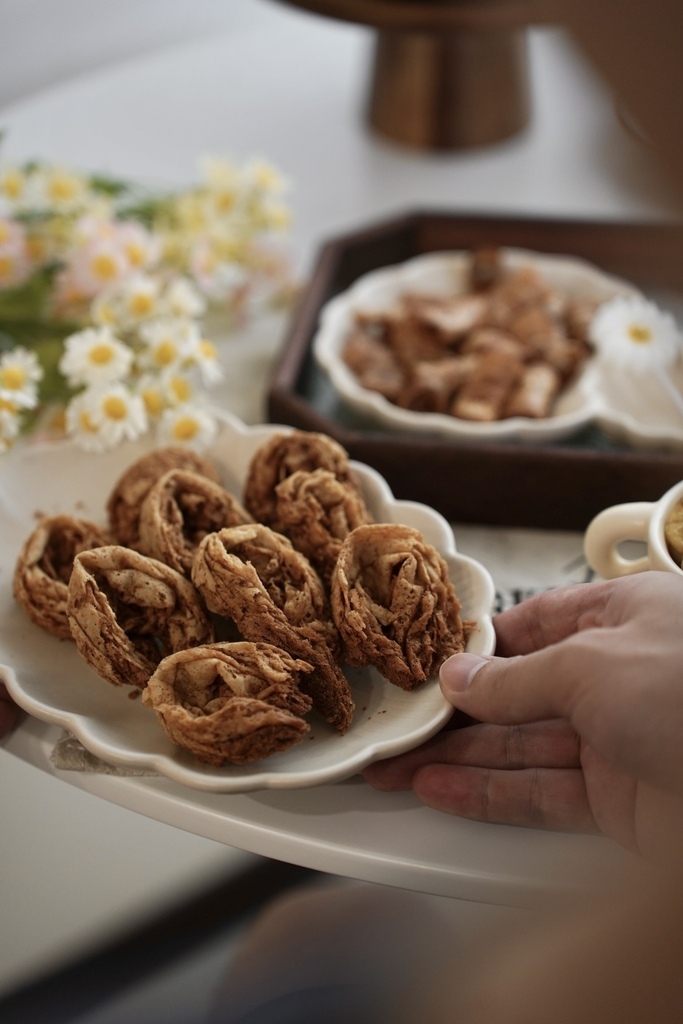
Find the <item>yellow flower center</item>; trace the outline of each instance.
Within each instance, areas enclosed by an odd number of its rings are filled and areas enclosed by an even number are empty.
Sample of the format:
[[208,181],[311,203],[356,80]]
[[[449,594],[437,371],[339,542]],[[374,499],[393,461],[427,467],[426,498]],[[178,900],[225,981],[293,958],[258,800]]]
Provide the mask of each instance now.
[[11,413],[16,413],[18,410],[17,404],[6,398],[0,398],[0,411],[5,411]]
[[81,430],[85,433],[97,433],[97,429],[90,416],[87,411],[83,410],[79,415],[79,425]]
[[106,416],[110,419],[119,421],[123,420],[127,417],[128,409],[127,404],[120,396],[108,396],[103,403],[103,410]]
[[6,172],[2,181],[2,190],[8,198],[15,200],[21,196],[24,186],[24,178],[19,172]]
[[158,344],[155,350],[155,360],[158,365],[163,366],[168,366],[177,358],[177,348],[174,342],[167,340]]
[[135,293],[131,298],[130,305],[131,311],[135,316],[142,317],[146,316],[152,311],[154,303],[152,295],[145,293]]
[[180,402],[187,402],[191,396],[192,390],[188,381],[182,377],[174,377],[170,382],[170,389],[175,398]]
[[172,434],[175,439],[183,441],[188,441],[193,439],[199,431],[199,427],[197,423],[193,418],[188,416],[179,418],[174,424]]
[[91,362],[96,365],[106,365],[112,361],[114,353],[112,347],[105,343],[100,343],[91,348],[89,357]]
[[97,319],[99,323],[109,325],[115,324],[116,320],[116,314],[114,308],[109,303],[101,303],[97,309]]
[[215,346],[209,339],[201,339],[199,346],[200,351],[203,357],[210,360],[217,360],[217,351]]
[[634,323],[629,326],[628,334],[631,340],[638,344],[645,344],[650,343],[653,339],[653,334],[650,328],[642,324]]
[[145,261],[145,252],[142,246],[136,243],[128,243],[125,250],[128,259],[132,267],[139,267],[143,265]]
[[48,193],[50,200],[58,202],[68,200],[75,196],[77,189],[75,180],[67,176],[60,175],[52,178],[48,188]]
[[25,384],[27,379],[25,371],[21,367],[14,365],[10,365],[3,368],[0,372],[0,383],[2,387],[8,390],[20,390]]
[[157,416],[161,413],[164,404],[162,395],[158,389],[150,387],[142,390],[141,396],[145,405],[146,409],[150,416]]
[[214,196],[215,206],[219,212],[224,213],[230,212],[233,208],[235,204],[236,198],[235,192],[231,190],[220,190]]
[[118,268],[116,260],[110,254],[104,253],[99,253],[93,259],[91,265],[91,269],[94,276],[103,281],[109,281],[116,278],[118,273]]

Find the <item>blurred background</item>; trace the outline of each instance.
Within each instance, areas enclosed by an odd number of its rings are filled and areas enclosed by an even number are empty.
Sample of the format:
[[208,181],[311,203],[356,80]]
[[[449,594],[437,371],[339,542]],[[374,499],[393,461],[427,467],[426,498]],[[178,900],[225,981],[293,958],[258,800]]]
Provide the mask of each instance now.
[[[195,180],[198,157],[219,153],[240,161],[256,156],[274,163],[292,185],[287,197],[295,215],[289,243],[298,276],[305,281],[321,244],[330,237],[387,217],[425,208],[619,220],[661,220],[677,210],[663,175],[654,169],[647,146],[624,120],[608,91],[565,33],[549,24],[523,27],[529,117],[505,137],[478,146],[411,145],[374,130],[367,115],[377,34],[370,25],[330,19],[269,0],[121,0],[114,5],[98,0],[0,0],[0,158],[13,162],[35,158],[134,179],[159,187],[181,187]],[[0,1000],[139,927],[216,887],[216,907],[228,909],[238,883],[264,867],[261,859],[117,807],[41,771],[0,747]],[[254,325],[236,344],[255,385],[246,397],[239,380],[227,380],[220,400],[245,420],[261,420],[267,371],[278,350],[287,314]],[[228,926],[219,942],[184,960],[191,985],[177,969],[157,980],[142,998],[147,1019],[184,1019],[179,989],[199,991],[216,974],[239,929]],[[83,1024],[107,1019],[81,1006]]]

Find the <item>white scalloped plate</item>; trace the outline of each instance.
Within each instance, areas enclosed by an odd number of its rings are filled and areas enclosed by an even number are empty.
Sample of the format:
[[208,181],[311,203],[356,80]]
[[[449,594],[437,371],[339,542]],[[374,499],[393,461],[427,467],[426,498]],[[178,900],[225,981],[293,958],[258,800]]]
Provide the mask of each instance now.
[[[543,443],[566,439],[593,422],[613,437],[639,447],[659,446],[683,448],[683,417],[654,374],[649,377],[627,371],[616,372],[598,358],[591,358],[578,378],[557,400],[552,416],[538,420],[516,417],[490,423],[475,423],[438,413],[424,413],[399,408],[377,393],[362,387],[342,359],[343,346],[357,312],[389,310],[405,292],[446,295],[465,290],[469,254],[463,251],[429,253],[402,263],[370,272],[357,280],[348,290],[329,301],[321,311],[319,327],[312,344],[312,352],[343,402],[362,416],[386,428],[403,432],[435,435],[467,442],[517,441]],[[563,255],[545,254],[517,248],[504,248],[504,259],[507,267],[534,266],[548,283],[574,297],[585,297],[604,302],[618,295],[641,294],[631,283],[605,273],[584,260]],[[683,368],[679,364],[672,373],[673,382],[683,394]]]
[[[66,441],[50,445],[22,446],[0,459],[0,674],[16,702],[32,715],[70,730],[90,752],[110,763],[148,769],[195,789],[218,792],[297,788],[344,780],[375,760],[408,750],[436,733],[452,714],[434,678],[411,694],[385,682],[374,669],[354,670],[349,674],[357,707],[353,722],[343,738],[311,715],[311,733],[300,743],[284,753],[248,766],[216,768],[204,765],[166,738],[152,713],[126,691],[102,681],[79,656],[73,644],[55,639],[32,624],[13,600],[10,583],[19,549],[38,515],[64,512],[104,523],[104,505],[110,489],[122,471],[152,446],[148,443],[129,444],[104,455],[87,455]],[[495,595],[490,575],[480,564],[456,551],[452,530],[440,514],[421,504],[395,500],[385,480],[369,467],[354,462],[367,501],[377,519],[415,526],[445,557],[466,618],[479,622],[467,648],[482,655],[493,652],[494,636],[490,613]],[[273,433],[291,429],[272,425],[249,427],[223,413],[224,425],[209,454],[219,464],[225,486],[238,495],[254,450]]]

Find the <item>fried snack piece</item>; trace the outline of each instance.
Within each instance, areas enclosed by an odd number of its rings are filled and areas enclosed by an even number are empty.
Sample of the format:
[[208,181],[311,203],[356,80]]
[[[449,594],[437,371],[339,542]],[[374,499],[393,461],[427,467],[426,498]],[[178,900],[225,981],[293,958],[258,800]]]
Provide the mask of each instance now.
[[[448,296],[433,296],[410,294],[404,296],[403,306],[408,315],[406,319],[414,318],[422,327],[432,332],[435,345],[435,357],[443,356],[443,348],[457,342],[483,322],[487,308],[486,297],[471,293]],[[410,345],[404,354],[410,355]],[[421,358],[429,358],[426,354]]]
[[138,549],[143,553],[159,560],[189,577],[199,543],[208,534],[225,527],[251,522],[251,517],[236,498],[208,477],[187,470],[173,469],[163,475],[149,490],[140,508]]
[[673,507],[665,520],[664,529],[666,543],[670,554],[673,559],[679,566],[683,565],[683,501],[678,501]]
[[289,433],[276,434],[258,449],[251,460],[246,479],[243,498],[244,504],[255,520],[281,533],[282,527],[277,514],[277,497],[275,491],[277,485],[296,471],[330,470],[341,482],[355,486],[347,453],[341,445],[325,434],[296,430]]
[[391,349],[382,338],[359,326],[350,335],[346,341],[342,353],[342,359],[358,379],[361,386],[379,393],[392,402],[396,402],[404,383],[404,372]]
[[459,602],[449,578],[446,562],[416,529],[398,524],[375,524],[356,528],[343,543],[332,582],[332,606],[334,620],[345,644],[347,661],[356,666],[374,665],[387,680],[405,690],[412,690],[437,671],[448,656],[464,651],[465,640]]
[[299,676],[310,671],[311,666],[270,644],[235,642],[203,645],[169,655],[161,661],[142,694],[143,704],[154,710],[163,729],[173,742],[190,751],[201,761],[215,766],[249,763],[283,751],[301,740],[310,728],[300,716],[310,710],[311,702],[299,689]]
[[541,309],[550,314],[557,315],[564,309],[565,300],[559,292],[547,283],[537,269],[530,266],[522,266],[505,270],[490,291],[486,293],[488,301],[484,322],[493,326],[507,327],[513,319],[521,315],[528,308]]
[[170,446],[155,450],[139,459],[122,474],[109,496],[106,507],[112,536],[121,545],[137,549],[139,541],[139,520],[141,505],[149,490],[158,479],[171,469],[185,469],[202,475],[220,484],[219,472],[212,462],[192,450],[177,446]]
[[477,365],[477,358],[470,355],[456,355],[437,360],[420,361],[413,366],[408,375],[408,382],[396,404],[415,411],[447,413],[457,391],[471,375]]
[[73,640],[67,614],[68,585],[72,570],[74,557],[82,551],[110,544],[111,539],[102,528],[89,521],[68,515],[43,516],[22,546],[15,568],[13,579],[13,597],[34,623],[49,633],[61,639]]
[[508,397],[519,382],[524,368],[520,361],[498,351],[489,351],[482,356],[472,374],[455,396],[449,411],[454,416],[468,420],[482,422],[493,422],[501,417]]
[[488,246],[483,245],[473,249],[471,253],[469,273],[469,283],[473,292],[487,291],[497,284],[504,272],[502,253],[499,246],[492,245]]
[[282,535],[261,524],[253,524],[224,529],[208,536],[200,544],[192,571],[192,579],[211,611],[233,619],[242,635],[250,641],[272,643],[313,666],[313,672],[301,682],[302,689],[311,696],[315,710],[342,734],[348,730],[353,714],[354,704],[348,683],[337,662],[340,646],[339,636],[331,618],[328,602],[322,582],[307,559]]
[[328,588],[342,542],[355,527],[372,522],[373,518],[357,488],[340,481],[328,470],[319,469],[312,472],[296,471],[276,487],[278,519],[295,548],[306,556]]
[[598,301],[592,299],[572,298],[567,301],[563,316],[564,325],[568,335],[572,339],[582,343],[586,346],[587,354],[591,351],[590,335],[590,326],[600,304]]
[[544,363],[537,363],[525,368],[520,381],[510,397],[504,411],[504,416],[509,417],[518,416],[530,418],[541,418],[549,415],[555,398],[561,388],[561,375],[551,366]]
[[164,656],[182,649],[212,642],[214,638],[212,624],[197,592],[189,580],[161,562],[119,545],[111,545],[76,555],[68,589],[67,612],[73,637],[80,654],[102,678],[115,685],[130,685],[142,689]]

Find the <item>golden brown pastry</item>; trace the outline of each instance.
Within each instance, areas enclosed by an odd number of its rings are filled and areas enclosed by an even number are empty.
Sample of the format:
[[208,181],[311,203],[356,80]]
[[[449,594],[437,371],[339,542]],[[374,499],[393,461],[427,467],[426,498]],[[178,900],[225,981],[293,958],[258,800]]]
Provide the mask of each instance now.
[[189,576],[198,545],[205,536],[222,528],[253,521],[236,498],[211,479],[192,471],[173,469],[163,475],[149,490],[140,508],[138,550]]
[[116,685],[129,685],[142,689],[164,656],[179,650],[212,642],[214,638],[212,624],[196,590],[189,580],[161,562],[119,545],[111,545],[76,555],[68,589],[67,611],[72,634],[80,654],[102,678]]
[[322,582],[306,558],[294,548],[287,538],[259,523],[224,529],[206,537],[199,547],[192,572],[192,579],[211,611],[233,619],[244,638],[257,642],[272,643],[313,666],[313,673],[302,680],[301,687],[312,697],[314,709],[342,734],[347,730],[353,716],[354,704],[348,683],[337,662],[340,647],[338,633],[331,619],[328,602]]
[[311,701],[299,689],[300,676],[310,671],[310,664],[293,658],[274,645],[246,642],[203,645],[169,655],[157,667],[142,695],[143,704],[154,710],[163,729],[173,742],[190,751],[201,761],[215,766],[249,763],[283,751],[300,741],[310,728],[301,716],[310,709]]
[[155,482],[171,469],[183,469],[198,473],[220,484],[219,472],[212,462],[191,449],[178,446],[170,446],[154,450],[134,462],[121,476],[115,485],[107,501],[107,512],[112,536],[117,543],[128,547],[137,548],[139,541],[139,519],[142,502]]
[[376,524],[359,527],[348,536],[342,545],[332,583],[332,606],[334,619],[343,640],[348,661],[357,666],[374,665],[387,680],[405,690],[411,690],[437,672],[446,657],[464,650],[465,640],[458,599],[449,578],[446,562],[416,529],[397,524]]
[[278,521],[282,524],[283,530],[298,551],[303,552],[328,588],[342,541],[356,526],[372,522],[373,518],[357,488],[340,481],[328,470],[319,469],[311,472],[296,471],[276,487]]
[[295,430],[288,433],[276,434],[257,450],[250,463],[245,484],[243,499],[245,506],[255,520],[282,533],[282,525],[278,519],[276,486],[297,470],[312,471],[316,469],[325,469],[331,472],[341,481],[355,486],[347,453],[339,443],[326,435],[313,432]]
[[16,564],[13,579],[13,597],[35,624],[60,639],[72,639],[67,613],[68,585],[72,570],[74,557],[80,552],[111,543],[111,539],[102,528],[86,520],[67,515],[55,515],[42,517],[23,545]]

